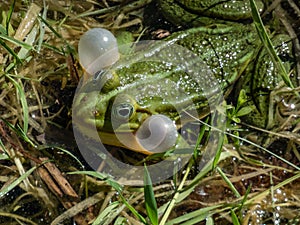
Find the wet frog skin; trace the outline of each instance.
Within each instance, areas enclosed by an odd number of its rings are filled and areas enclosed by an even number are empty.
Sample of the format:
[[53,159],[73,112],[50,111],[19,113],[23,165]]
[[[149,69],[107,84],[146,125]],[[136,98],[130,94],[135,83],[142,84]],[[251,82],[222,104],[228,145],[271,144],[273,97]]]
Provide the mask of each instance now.
[[[178,45],[187,49],[194,54],[191,58],[195,61],[193,65],[204,69],[198,74],[198,81],[194,79],[195,74],[191,75],[183,70],[177,70],[175,66],[164,60],[168,57],[168,51],[161,50],[162,44],[154,43],[141,52],[128,56],[132,59],[138,55],[146,56],[153,51],[161,52],[157,55],[159,60],[143,60],[127,63],[114,66],[94,77],[82,87],[74,101],[73,112],[79,120],[74,123],[81,133],[96,139],[90,131],[95,126],[102,140],[106,144],[128,147],[117,140],[112,133],[116,132],[125,135],[138,133],[145,120],[153,115],[161,114],[166,116],[179,126],[182,122],[182,112],[188,111],[192,101],[200,117],[207,115],[210,110],[207,98],[212,98],[219,93],[215,87],[219,86],[225,94],[235,82],[243,73],[247,73],[246,77],[251,77],[246,79],[247,85],[246,89],[250,90],[255,85],[256,90],[263,90],[267,93],[281,80],[277,75],[271,60],[265,51],[261,49],[262,45],[253,24],[246,25],[238,22],[234,25],[222,24],[214,24],[204,27],[199,27],[175,33],[165,39],[164,45],[170,46]],[[291,53],[286,43],[290,38],[285,35],[275,36],[278,49],[282,49],[283,54],[289,55]],[[137,144],[132,144],[129,148],[135,151],[151,154],[148,150]],[[180,86],[184,94],[179,94],[173,87]],[[204,83],[204,86],[210,86],[204,91],[199,85],[199,81]],[[252,123],[261,123],[264,119],[252,119]],[[134,138],[129,142],[135,142]]]
[[[251,15],[250,1],[248,0],[233,1],[213,0],[196,1],[194,0],[159,0],[159,5],[164,16],[170,21],[174,24],[178,25],[182,25],[188,27],[214,23],[219,20],[219,22],[224,23],[241,20],[250,19]],[[259,11],[263,10],[264,6],[263,2],[260,0],[255,0],[256,4]],[[210,18],[214,18],[213,20]]]

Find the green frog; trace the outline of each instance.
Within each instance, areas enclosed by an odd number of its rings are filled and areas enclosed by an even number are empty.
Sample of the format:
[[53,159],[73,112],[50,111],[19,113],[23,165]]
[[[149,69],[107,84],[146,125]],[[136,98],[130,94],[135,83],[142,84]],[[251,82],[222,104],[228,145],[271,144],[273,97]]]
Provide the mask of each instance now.
[[[78,90],[74,99],[73,110],[73,121],[76,128],[86,136],[96,140],[101,138],[102,143],[122,147],[146,154],[163,152],[175,146],[180,138],[175,130],[189,121],[206,116],[219,104],[221,99],[229,94],[237,80],[243,75],[247,84],[244,88],[248,90],[253,89],[261,96],[273,89],[281,79],[276,73],[270,57],[263,48],[259,37],[253,24],[245,24],[238,22],[219,22],[223,19],[248,19],[250,15],[247,1],[237,2],[245,5],[234,8],[237,3],[226,2],[226,7],[222,1],[209,1],[212,5],[206,6],[203,1],[182,1],[177,1],[179,7],[198,17],[197,13],[202,13],[206,16],[218,17],[217,22],[211,22],[204,26],[196,27],[174,33],[161,42],[148,42],[136,47],[136,51],[128,55],[123,55],[117,63],[96,73]],[[290,61],[291,55],[288,35],[281,34],[273,37],[280,54],[288,59],[286,65],[291,65]],[[255,113],[251,115],[249,121],[255,125],[264,126],[266,108],[258,101],[259,106]],[[164,6],[169,1],[161,1],[163,11],[167,18],[177,18],[178,14],[174,12],[174,8]],[[229,12],[220,9],[228,7],[234,10]],[[257,0],[258,7],[263,8],[263,4]],[[241,13],[240,7],[244,8],[244,13]],[[200,7],[196,8],[195,3],[199,3]],[[251,118],[262,115],[259,119]]]

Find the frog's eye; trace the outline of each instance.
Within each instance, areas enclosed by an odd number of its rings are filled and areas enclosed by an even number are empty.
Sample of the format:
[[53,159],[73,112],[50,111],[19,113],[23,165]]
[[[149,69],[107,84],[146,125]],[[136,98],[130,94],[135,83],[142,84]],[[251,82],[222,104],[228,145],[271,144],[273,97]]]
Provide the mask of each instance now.
[[141,125],[136,134],[137,139],[141,146],[149,151],[153,153],[163,152],[169,149],[175,145],[177,140],[178,135],[176,126],[172,120],[168,116],[160,115],[154,115],[146,119],[142,125]]
[[83,68],[91,75],[92,75],[105,68],[115,63],[119,58],[119,53],[116,39],[113,34],[109,31],[105,29],[99,28],[95,28],[88,31],[81,36],[78,46],[79,61]]
[[127,103],[122,103],[114,105],[113,109],[112,114],[114,118],[120,121],[128,121],[131,117],[133,114],[135,110],[134,111],[134,106],[130,103],[125,102]]
[[119,94],[121,95],[117,95],[113,100],[112,98],[113,104],[112,103],[111,113],[112,119],[115,119],[116,124],[120,125],[119,124],[119,122],[123,122],[121,123],[128,121],[135,113],[135,102],[133,98],[130,95],[126,94]]

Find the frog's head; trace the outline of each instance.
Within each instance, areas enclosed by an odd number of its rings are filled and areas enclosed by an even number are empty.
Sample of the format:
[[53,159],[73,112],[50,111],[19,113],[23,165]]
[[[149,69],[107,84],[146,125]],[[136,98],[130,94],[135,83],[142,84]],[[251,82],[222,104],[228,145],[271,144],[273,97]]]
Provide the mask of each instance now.
[[[160,99],[154,99],[148,95],[137,91],[137,88],[131,86],[136,80],[132,75],[124,74],[118,74],[117,70],[107,68],[115,63],[119,59],[119,55],[117,41],[112,33],[104,29],[96,28],[88,31],[81,37],[78,48],[80,62],[85,71],[85,75],[93,75],[92,78],[84,78],[84,83],[75,96],[73,110],[73,121],[81,133],[96,140],[100,138],[102,143],[124,147],[140,152],[148,154],[164,151],[175,145],[177,137],[177,131],[175,123],[168,117],[155,112],[156,106],[160,105]],[[130,77],[133,81],[127,81]]]
[[165,151],[175,145],[177,138],[177,128],[174,121],[166,115],[158,114],[157,111],[160,104],[159,99],[150,99],[149,95],[140,93],[134,88],[132,89],[121,85],[117,72],[106,71],[100,75],[96,75],[96,78],[92,78],[78,90],[74,99],[73,110],[73,122],[80,132],[90,138],[98,141],[100,137],[102,143],[116,146],[125,147],[138,152],[149,154]]

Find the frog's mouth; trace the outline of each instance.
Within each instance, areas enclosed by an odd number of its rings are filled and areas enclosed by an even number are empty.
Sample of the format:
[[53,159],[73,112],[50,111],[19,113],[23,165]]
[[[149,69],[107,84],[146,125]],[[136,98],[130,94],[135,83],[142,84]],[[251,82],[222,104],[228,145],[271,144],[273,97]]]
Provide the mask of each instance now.
[[159,114],[157,115],[153,115],[146,119],[142,124],[137,131],[132,133],[128,132],[120,132],[110,133],[102,131],[98,133],[100,137],[102,142],[105,144],[122,147],[138,152],[149,155],[155,153],[164,152],[171,148],[175,146],[178,137],[177,128],[174,122],[168,117],[164,115]]

